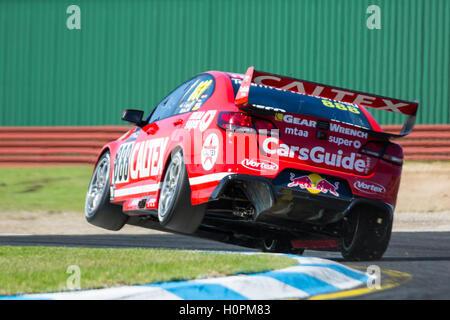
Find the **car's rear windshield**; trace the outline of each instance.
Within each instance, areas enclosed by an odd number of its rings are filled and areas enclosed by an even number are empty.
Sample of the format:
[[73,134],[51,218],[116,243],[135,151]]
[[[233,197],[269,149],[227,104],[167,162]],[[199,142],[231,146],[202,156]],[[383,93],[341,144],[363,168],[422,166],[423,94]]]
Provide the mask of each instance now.
[[[364,114],[357,105],[330,100],[278,89],[271,87],[260,85],[252,84],[249,96],[249,102],[254,105],[281,109],[288,113],[292,113],[302,115],[306,115],[324,119],[334,120],[359,126],[364,128],[371,129],[370,123]],[[233,86],[235,97],[241,83],[241,79],[230,77]]]

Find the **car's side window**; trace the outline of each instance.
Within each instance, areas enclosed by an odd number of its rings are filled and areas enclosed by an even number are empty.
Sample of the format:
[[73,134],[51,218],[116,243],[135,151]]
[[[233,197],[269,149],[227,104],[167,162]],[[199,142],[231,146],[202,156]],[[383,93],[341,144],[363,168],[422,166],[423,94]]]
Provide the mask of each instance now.
[[180,100],[178,108],[176,109],[174,113],[177,114],[198,110],[208,99],[212,94],[214,90],[215,85],[213,76],[208,74],[202,74],[193,79],[194,80],[191,86],[181,100]]
[[151,123],[169,117],[174,114],[174,110],[176,109],[179,104],[180,100],[184,97],[187,91],[191,88],[192,84],[196,79],[190,79],[171,92],[167,97],[162,100],[151,114],[148,122]]

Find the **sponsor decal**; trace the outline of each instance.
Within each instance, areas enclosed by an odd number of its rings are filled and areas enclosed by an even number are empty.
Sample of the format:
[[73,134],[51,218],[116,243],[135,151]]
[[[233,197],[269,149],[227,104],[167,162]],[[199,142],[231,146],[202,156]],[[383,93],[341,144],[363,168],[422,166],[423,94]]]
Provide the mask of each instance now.
[[328,142],[336,144],[339,146],[343,145],[346,146],[352,146],[357,149],[359,149],[361,146],[361,142],[358,140],[352,140],[341,138],[342,137],[329,136],[328,141]]
[[139,178],[144,178],[161,174],[162,170],[164,152],[169,138],[158,138],[150,140],[134,143],[136,142],[125,143],[120,146],[115,158],[113,177],[114,183],[123,183],[127,182],[131,179],[135,180]]
[[211,170],[215,164],[217,159],[218,153],[219,143],[219,139],[216,133],[210,133],[204,141],[201,153],[201,161],[203,169],[207,171]]
[[333,184],[319,175],[314,173],[307,175],[297,177],[291,172],[290,177],[291,182],[287,186],[292,188],[297,187],[304,189],[313,194],[322,193],[329,193],[337,197],[340,195],[337,191],[339,187],[339,182],[335,182],[335,184]]
[[146,208],[148,209],[152,209],[156,207],[156,203],[157,201],[156,197],[151,197],[151,199],[150,197],[146,203]]
[[385,193],[386,189],[382,186],[376,183],[372,182],[355,181],[353,185],[356,189],[364,193],[373,194]]
[[120,146],[116,154],[114,164],[113,179],[114,183],[124,183],[129,181],[129,160],[132,149],[134,145],[134,142],[128,142],[130,143],[125,143]]
[[186,129],[188,130],[193,129],[197,129],[197,128],[202,132],[206,130],[209,126],[213,120],[217,112],[217,110],[211,110],[207,111],[203,111],[193,112],[186,123],[185,128]]
[[331,131],[347,135],[361,138],[366,139],[368,138],[368,134],[367,132],[363,132],[357,129],[347,128],[335,123],[330,123],[330,131]]
[[274,118],[275,118],[276,121],[283,121],[284,114],[282,113],[276,113]]
[[[190,95],[187,100],[189,102],[198,100],[203,94],[210,86],[213,82],[213,80],[204,80],[206,81],[201,81]],[[197,82],[193,85],[197,84],[198,80]]]
[[[284,78],[273,75],[268,75],[255,71],[251,86],[256,86],[278,90],[282,90],[302,94],[320,97],[349,104],[353,106],[357,105],[361,105],[394,112],[412,115],[416,114],[417,104],[405,101],[378,96],[365,94],[357,92],[344,90],[311,82],[300,80],[296,80],[289,78]],[[239,84],[242,82],[242,76],[234,74],[230,74],[234,83]],[[346,108],[347,111],[359,113],[359,109],[350,109]],[[329,107],[335,107],[339,109],[344,110],[341,106],[329,105]]]
[[350,104],[343,102],[344,103],[333,102],[329,100],[321,100],[323,105],[329,108],[336,108],[336,109],[344,111],[348,111],[356,114],[360,114],[360,111],[359,111],[357,106],[352,104]]
[[399,113],[410,114],[415,114],[416,109],[413,103],[409,103],[405,101],[360,93],[322,85],[311,82],[300,80],[296,80],[288,78],[283,78],[273,75],[260,75],[255,72],[255,76],[253,82],[259,85],[269,86],[283,90],[304,94],[322,97],[323,98],[345,102],[356,105],[361,105]]
[[210,96],[204,92],[210,87],[213,82],[212,80],[201,81],[197,86],[198,79],[191,88],[195,88],[189,96],[187,100],[180,105],[178,113],[183,113],[191,111],[197,111]]
[[361,156],[355,153],[351,153],[347,156],[344,156],[343,150],[338,150],[337,153],[330,152],[326,152],[323,147],[318,146],[311,148],[295,146],[279,143],[279,139],[275,137],[269,137],[263,141],[262,147],[264,152],[269,155],[273,155],[277,154],[282,157],[297,158],[300,160],[307,161],[309,160],[317,164],[321,164],[323,163],[329,166],[351,170],[355,170],[359,172],[365,172],[368,167],[365,160],[356,158]]
[[315,128],[316,126],[316,121],[295,116],[288,114],[279,113],[275,114],[275,120],[278,121],[282,121],[286,123],[293,124]]
[[168,142],[168,138],[157,138],[136,143],[131,154],[129,163],[130,171],[130,175],[131,179],[145,178],[150,176],[154,176],[158,175],[162,173],[163,165],[163,158],[166,147]]
[[308,131],[299,129],[298,128],[294,128],[286,127],[285,130],[285,134],[298,136],[301,137],[308,137],[309,134]]
[[241,165],[251,170],[263,171],[270,170],[277,171],[279,167],[276,163],[267,160],[259,159],[244,159],[241,163]]

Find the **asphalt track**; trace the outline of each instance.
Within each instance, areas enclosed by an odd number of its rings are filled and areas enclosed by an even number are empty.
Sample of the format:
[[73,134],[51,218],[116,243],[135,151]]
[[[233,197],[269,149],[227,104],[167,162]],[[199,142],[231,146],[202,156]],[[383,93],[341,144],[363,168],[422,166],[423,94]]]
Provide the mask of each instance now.
[[[450,299],[450,232],[394,232],[389,247],[382,260],[373,262],[344,262],[339,253],[307,250],[305,255],[329,259],[364,270],[371,265],[377,265],[381,270],[382,290],[356,290],[335,296],[326,296],[322,298],[363,299],[384,299],[388,300],[397,299]],[[208,250],[250,251],[254,250],[203,239],[170,234],[128,235],[119,233],[112,235],[23,235],[0,235],[0,245],[70,246],[77,247],[118,248],[154,248]]]

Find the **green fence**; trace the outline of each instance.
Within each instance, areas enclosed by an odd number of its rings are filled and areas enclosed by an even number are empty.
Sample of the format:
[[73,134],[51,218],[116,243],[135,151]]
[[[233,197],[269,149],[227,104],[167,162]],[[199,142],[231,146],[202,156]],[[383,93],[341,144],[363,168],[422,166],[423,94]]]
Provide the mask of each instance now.
[[[261,70],[402,99],[421,101],[418,123],[450,123],[449,107],[450,75],[450,0],[442,0],[181,0],[128,1],[122,0],[53,0],[0,0],[0,125],[87,125],[120,124],[121,111],[125,108],[141,108],[149,111],[167,92],[190,76],[208,70],[244,72],[250,64]],[[387,112],[375,115],[383,124],[400,123],[401,119]]]

